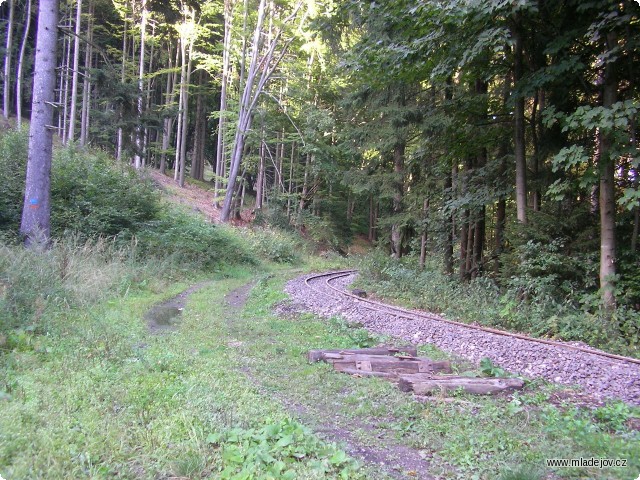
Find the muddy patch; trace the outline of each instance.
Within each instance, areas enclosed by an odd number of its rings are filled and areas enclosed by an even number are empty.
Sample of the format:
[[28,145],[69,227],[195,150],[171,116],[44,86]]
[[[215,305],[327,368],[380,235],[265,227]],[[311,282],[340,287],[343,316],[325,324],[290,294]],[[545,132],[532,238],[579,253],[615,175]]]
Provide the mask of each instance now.
[[246,303],[248,299],[249,294],[251,290],[255,284],[255,282],[251,282],[230,292],[225,295],[225,300],[226,304],[230,309],[235,310],[239,310],[243,308]]
[[151,334],[160,334],[169,332],[175,330],[179,324],[181,315],[189,296],[209,284],[211,282],[203,282],[190,287],[176,296],[168,300],[154,306],[144,315],[144,319]]

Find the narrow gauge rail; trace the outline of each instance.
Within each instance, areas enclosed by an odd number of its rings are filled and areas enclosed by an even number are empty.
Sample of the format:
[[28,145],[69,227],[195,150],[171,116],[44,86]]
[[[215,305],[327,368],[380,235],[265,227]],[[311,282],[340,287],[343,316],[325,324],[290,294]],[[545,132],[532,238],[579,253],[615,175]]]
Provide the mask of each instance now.
[[487,357],[509,371],[531,378],[544,378],[555,383],[580,386],[591,395],[601,398],[618,398],[631,404],[640,405],[640,360],[585,347],[532,337],[521,334],[444,319],[436,315],[388,305],[355,295],[346,290],[349,281],[348,277],[356,274],[356,270],[344,270],[300,277],[289,282],[285,290],[306,309],[323,316],[342,315],[351,320],[360,321],[370,331],[399,338],[415,343],[431,343],[448,352],[465,357],[474,362]]
[[330,289],[338,294],[353,298],[359,302],[363,302],[363,307],[376,311],[389,312],[396,316],[410,320],[421,318],[445,323],[462,327],[520,339],[532,342],[549,345],[559,348],[578,351],[590,354],[635,364],[640,365],[640,359],[618,355],[595,349],[587,348],[528,336],[521,334],[445,319],[439,316],[423,312],[414,311],[382,303],[361,297],[344,290],[330,284],[336,280],[357,273],[357,270],[342,270],[344,271],[330,272],[311,276],[305,279],[305,284],[310,288],[318,293],[329,296],[326,291],[316,288],[310,284],[317,280],[324,279],[324,284]]

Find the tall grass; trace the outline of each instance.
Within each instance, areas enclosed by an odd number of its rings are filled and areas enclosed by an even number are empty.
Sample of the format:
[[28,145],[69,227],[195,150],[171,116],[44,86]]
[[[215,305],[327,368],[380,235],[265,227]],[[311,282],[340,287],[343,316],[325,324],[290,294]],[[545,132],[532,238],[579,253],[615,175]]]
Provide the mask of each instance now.
[[72,308],[83,309],[116,295],[121,295],[133,288],[148,286],[152,283],[160,284],[168,266],[155,262],[137,262],[132,249],[119,246],[113,241],[101,238],[79,242],[76,237],[65,240],[55,241],[49,249],[35,250],[0,243],[0,331],[6,331],[16,328],[24,328],[35,331],[46,331],[46,321],[52,315]]

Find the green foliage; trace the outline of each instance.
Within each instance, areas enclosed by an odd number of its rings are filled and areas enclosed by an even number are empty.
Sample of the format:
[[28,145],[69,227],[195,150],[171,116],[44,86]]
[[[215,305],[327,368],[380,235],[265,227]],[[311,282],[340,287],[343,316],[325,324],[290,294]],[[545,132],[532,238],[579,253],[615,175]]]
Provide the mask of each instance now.
[[61,236],[68,232],[74,232],[85,238],[93,238],[100,236],[131,238],[147,222],[157,217],[160,209],[159,196],[150,181],[142,177],[134,170],[128,166],[114,163],[105,153],[91,150],[80,151],[71,146],[56,151],[53,165],[51,191],[52,199],[52,228],[54,236]]
[[20,131],[12,130],[0,134],[0,232],[12,231],[15,233],[19,224],[23,205],[25,173],[26,169],[28,146],[28,133],[25,128]]
[[544,477],[537,468],[529,466],[524,466],[517,468],[513,469],[509,469],[501,474],[498,478],[498,480],[542,480]]
[[222,468],[218,478],[225,479],[249,478],[258,480],[293,479],[297,478],[296,465],[303,462],[308,464],[312,472],[323,478],[339,478],[348,479],[363,478],[357,473],[360,466],[333,444],[326,444],[320,441],[309,429],[290,419],[286,419],[273,423],[267,422],[264,427],[251,429],[233,429],[223,434],[218,433],[208,434],[206,441],[221,450]]
[[[539,254],[540,249],[555,249],[554,245],[525,244],[525,251],[532,247],[536,252],[523,259],[522,273],[509,279],[507,288],[500,289],[490,278],[477,277],[465,284],[443,274],[439,262],[428,262],[424,271],[418,269],[414,259],[410,257],[397,261],[379,252],[368,255],[360,264],[360,275],[357,281],[362,287],[404,304],[442,314],[446,317],[471,323],[523,332],[531,335],[569,341],[580,341],[619,353],[638,356],[640,316],[634,309],[622,307],[611,317],[601,308],[600,299],[596,290],[590,295],[584,293],[580,296],[570,288],[571,283],[558,283],[554,268],[560,266],[563,272],[568,261],[570,265],[574,260],[553,253],[549,258]],[[585,268],[585,264],[575,267],[574,275]],[[540,268],[541,262],[550,264]]]
[[629,419],[636,416],[630,406],[623,402],[616,401],[609,403],[603,407],[596,408],[593,412],[594,419],[604,428],[608,431],[615,432],[622,432],[628,429],[627,423]]
[[[51,215],[53,236],[59,238],[72,235],[85,239],[103,236],[131,238],[145,222],[155,218],[159,212],[159,196],[150,182],[141,177],[129,166],[114,163],[104,152],[78,149],[73,145],[55,150],[52,166],[51,181],[52,210]],[[15,235],[18,231],[22,209],[27,153],[27,131],[11,131],[0,134],[0,231]]]
[[290,223],[285,211],[283,205],[279,205],[278,199],[272,199],[269,206],[257,210],[253,223],[255,225],[261,227],[265,227],[267,226],[285,231],[293,231],[293,227]]
[[210,270],[223,265],[231,265],[252,263],[254,259],[244,243],[231,230],[205,222],[202,218],[180,209],[167,208],[155,219],[146,223],[137,234],[137,247],[143,257],[162,259],[185,270]]
[[257,255],[274,262],[279,263],[292,263],[300,261],[305,250],[304,242],[297,235],[276,229],[260,228],[255,228],[246,232],[247,234],[246,239],[248,239]]
[[366,348],[374,346],[379,343],[379,338],[377,338],[359,324],[350,323],[340,318],[332,317],[329,324],[331,330],[335,335],[348,338],[351,344],[348,348]]
[[483,357],[480,362],[480,369],[483,375],[490,377],[503,377],[507,376],[506,372],[501,368],[493,364],[492,360],[487,357]]

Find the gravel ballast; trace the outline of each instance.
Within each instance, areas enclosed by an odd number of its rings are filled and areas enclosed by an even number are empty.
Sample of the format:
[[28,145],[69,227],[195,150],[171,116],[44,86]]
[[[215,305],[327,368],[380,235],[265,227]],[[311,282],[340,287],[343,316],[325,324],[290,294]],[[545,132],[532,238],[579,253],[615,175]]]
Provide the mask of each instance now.
[[[391,336],[415,344],[432,344],[445,351],[467,359],[475,364],[485,357],[490,358],[493,363],[508,371],[532,379],[541,378],[560,384],[581,386],[588,394],[602,399],[611,398],[621,399],[631,404],[640,405],[640,365],[569,349],[554,345],[549,345],[450,324],[436,319],[417,317],[410,319],[399,316],[392,311],[374,310],[372,305],[352,297],[340,295],[326,286],[323,280],[313,280],[314,275],[306,275],[287,282],[285,290],[300,307],[323,317],[340,316],[351,322],[358,322],[373,333]],[[345,290],[355,278],[353,274],[333,281],[331,285]],[[308,278],[311,288],[305,282]]]

